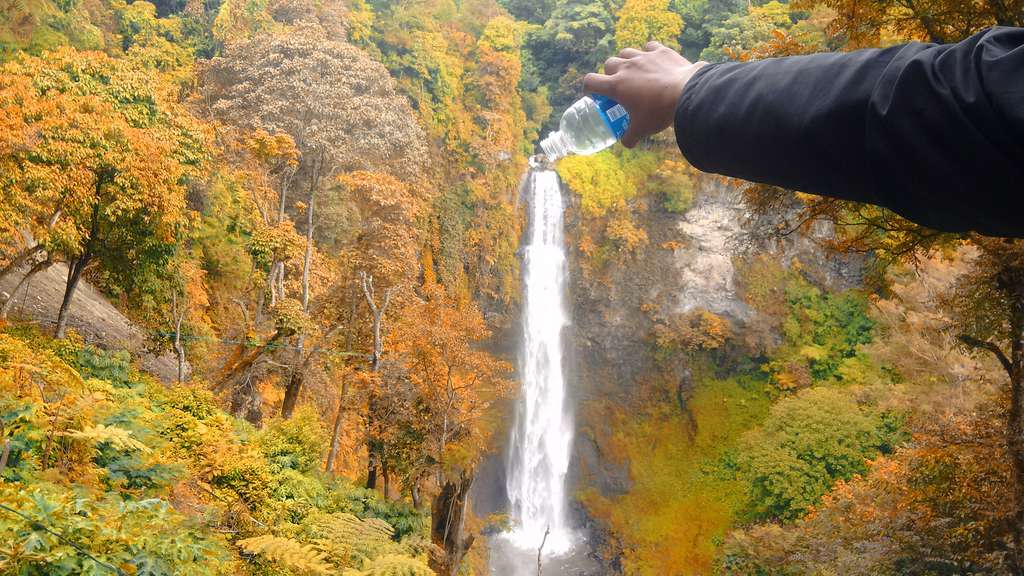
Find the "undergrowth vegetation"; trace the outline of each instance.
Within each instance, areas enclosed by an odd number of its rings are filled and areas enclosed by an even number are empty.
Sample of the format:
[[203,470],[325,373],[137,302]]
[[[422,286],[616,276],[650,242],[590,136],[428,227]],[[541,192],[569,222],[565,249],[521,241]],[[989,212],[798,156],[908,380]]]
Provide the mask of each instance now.
[[168,388],[133,368],[127,355],[86,346],[74,336],[56,341],[28,329],[0,332],[0,428],[6,441],[0,466],[0,572],[7,574],[330,574],[431,574],[425,562],[430,550],[426,516],[405,503],[384,501],[377,493],[319,472],[326,439],[317,416],[305,409],[288,421],[276,420],[260,430],[221,411],[212,394],[197,385]]

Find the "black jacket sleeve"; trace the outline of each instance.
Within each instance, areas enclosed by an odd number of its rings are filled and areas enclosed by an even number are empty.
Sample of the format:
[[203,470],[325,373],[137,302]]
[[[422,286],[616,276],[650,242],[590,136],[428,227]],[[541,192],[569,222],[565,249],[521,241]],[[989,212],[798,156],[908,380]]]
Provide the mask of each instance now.
[[676,111],[675,128],[678,145],[690,163],[699,169],[816,194],[881,205],[925,226],[953,232],[973,231],[996,236],[1024,236],[1024,100],[1024,28],[995,27],[954,45],[910,44],[890,48],[709,65],[699,70],[685,87]]

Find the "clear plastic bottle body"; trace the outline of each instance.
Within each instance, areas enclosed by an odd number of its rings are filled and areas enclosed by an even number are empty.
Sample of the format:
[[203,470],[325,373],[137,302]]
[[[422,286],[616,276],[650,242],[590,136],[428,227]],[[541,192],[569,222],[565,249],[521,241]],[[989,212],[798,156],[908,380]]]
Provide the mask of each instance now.
[[[564,112],[561,118],[558,131],[550,133],[548,137],[541,142],[541,147],[548,159],[553,161],[570,154],[589,155],[607,148],[616,142],[628,123],[628,117],[621,105],[606,99],[600,102],[588,96],[580,99]],[[618,134],[612,129],[619,129]]]

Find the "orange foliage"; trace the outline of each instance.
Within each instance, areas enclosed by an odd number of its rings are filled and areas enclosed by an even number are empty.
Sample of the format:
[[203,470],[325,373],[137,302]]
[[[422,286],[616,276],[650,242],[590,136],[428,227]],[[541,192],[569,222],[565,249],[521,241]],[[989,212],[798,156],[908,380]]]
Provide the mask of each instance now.
[[421,290],[423,298],[405,309],[396,329],[394,349],[405,360],[410,378],[426,405],[430,423],[422,424],[426,430],[428,447],[435,461],[447,469],[471,468],[485,443],[488,431],[483,424],[484,417],[492,403],[506,396],[511,390],[511,382],[506,378],[512,369],[509,364],[478,348],[490,334],[478,309],[472,302],[457,302],[447,295],[443,287],[437,284],[425,284]]

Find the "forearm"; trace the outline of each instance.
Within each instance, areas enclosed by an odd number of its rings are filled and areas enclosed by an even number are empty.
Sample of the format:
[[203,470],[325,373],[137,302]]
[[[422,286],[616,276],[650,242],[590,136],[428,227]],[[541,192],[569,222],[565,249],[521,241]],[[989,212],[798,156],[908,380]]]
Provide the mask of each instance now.
[[717,64],[699,70],[685,87],[676,110],[675,125],[679,147],[690,162],[699,169],[818,194],[883,205],[923,224],[950,230],[978,229],[999,235],[1021,229],[1016,213],[1024,160],[1024,49],[1019,47],[1024,31],[998,28],[954,46],[914,44],[886,49],[772,59],[757,62]]

